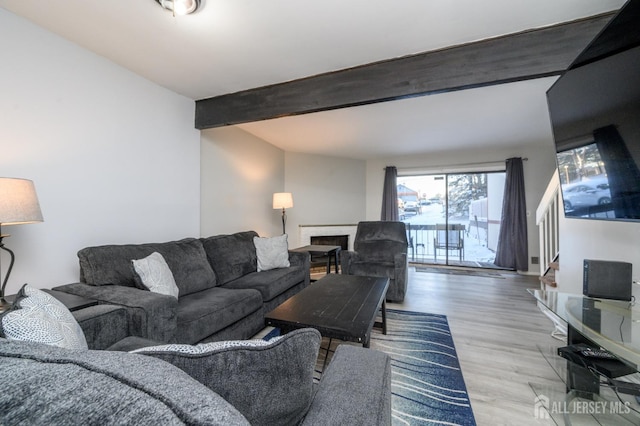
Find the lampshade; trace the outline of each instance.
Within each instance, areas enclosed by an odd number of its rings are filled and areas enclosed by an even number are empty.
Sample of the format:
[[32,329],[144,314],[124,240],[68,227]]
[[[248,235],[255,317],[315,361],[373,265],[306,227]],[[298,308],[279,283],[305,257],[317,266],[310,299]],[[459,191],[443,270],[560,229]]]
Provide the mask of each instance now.
[[9,225],[24,224],[36,222],[42,222],[43,218],[34,185],[31,180],[15,178],[0,178],[0,225]]
[[273,208],[278,209],[293,208],[293,202],[292,193],[273,193]]
[[162,7],[173,12],[176,15],[183,15],[190,14],[196,11],[200,5],[201,1],[199,0],[156,0]]

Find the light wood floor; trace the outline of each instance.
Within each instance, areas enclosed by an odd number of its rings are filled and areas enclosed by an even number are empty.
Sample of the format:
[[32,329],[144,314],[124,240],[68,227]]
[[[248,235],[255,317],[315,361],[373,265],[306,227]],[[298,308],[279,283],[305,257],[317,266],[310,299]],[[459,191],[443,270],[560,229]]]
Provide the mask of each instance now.
[[388,308],[443,314],[447,316],[476,419],[478,425],[535,425],[556,424],[549,420],[535,419],[534,414],[535,394],[528,383],[536,383],[555,387],[562,386],[562,382],[540,353],[538,347],[563,346],[561,342],[549,336],[554,327],[550,320],[539,311],[533,298],[525,289],[540,286],[537,277],[523,276],[508,272],[500,272],[504,278],[483,277],[417,272],[410,266],[408,290],[403,304],[388,303]]

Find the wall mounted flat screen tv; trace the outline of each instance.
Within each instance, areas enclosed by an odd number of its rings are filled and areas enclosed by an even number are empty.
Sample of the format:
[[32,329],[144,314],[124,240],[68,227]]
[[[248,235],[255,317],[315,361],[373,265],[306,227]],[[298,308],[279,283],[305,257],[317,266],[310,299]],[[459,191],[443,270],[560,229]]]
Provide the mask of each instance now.
[[547,97],[555,143],[558,170],[565,213],[565,217],[605,220],[640,221],[640,0],[630,0],[570,67],[547,92]]

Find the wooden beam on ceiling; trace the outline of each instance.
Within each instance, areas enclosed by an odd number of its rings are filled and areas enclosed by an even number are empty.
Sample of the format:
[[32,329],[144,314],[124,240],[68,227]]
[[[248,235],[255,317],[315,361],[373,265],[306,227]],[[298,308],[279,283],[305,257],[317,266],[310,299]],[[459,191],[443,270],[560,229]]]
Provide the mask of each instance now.
[[374,63],[277,84],[209,98],[196,101],[195,127],[200,130],[210,128],[368,104],[493,85],[562,74],[609,21],[614,14],[608,13],[584,19],[448,48]]

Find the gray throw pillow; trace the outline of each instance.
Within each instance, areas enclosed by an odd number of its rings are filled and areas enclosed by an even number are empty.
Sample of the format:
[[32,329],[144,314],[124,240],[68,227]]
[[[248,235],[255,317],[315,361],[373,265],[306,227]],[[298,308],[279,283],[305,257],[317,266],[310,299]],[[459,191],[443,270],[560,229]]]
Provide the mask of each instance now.
[[257,262],[257,272],[280,268],[285,268],[290,266],[288,249],[287,234],[283,234],[282,236],[269,238],[254,237],[253,241],[256,248]]
[[82,330],[78,323],[66,306],[49,294],[38,289],[25,284],[18,293],[11,309],[3,314],[0,318],[0,335],[10,340],[26,341],[36,343],[42,343],[69,349],[75,349],[84,350],[88,349],[86,339]]
[[172,273],[167,263],[162,255],[158,252],[154,252],[143,259],[132,260],[133,267],[140,280],[141,284],[147,289],[152,292],[172,296],[177,299],[179,294],[179,290]]
[[320,333],[314,329],[301,329],[267,341],[233,341],[208,343],[195,346],[185,345],[168,345],[143,348],[132,352],[159,358],[178,367],[228,401],[246,417],[252,425],[285,425],[298,424],[307,412],[313,397],[313,374],[321,339]]

